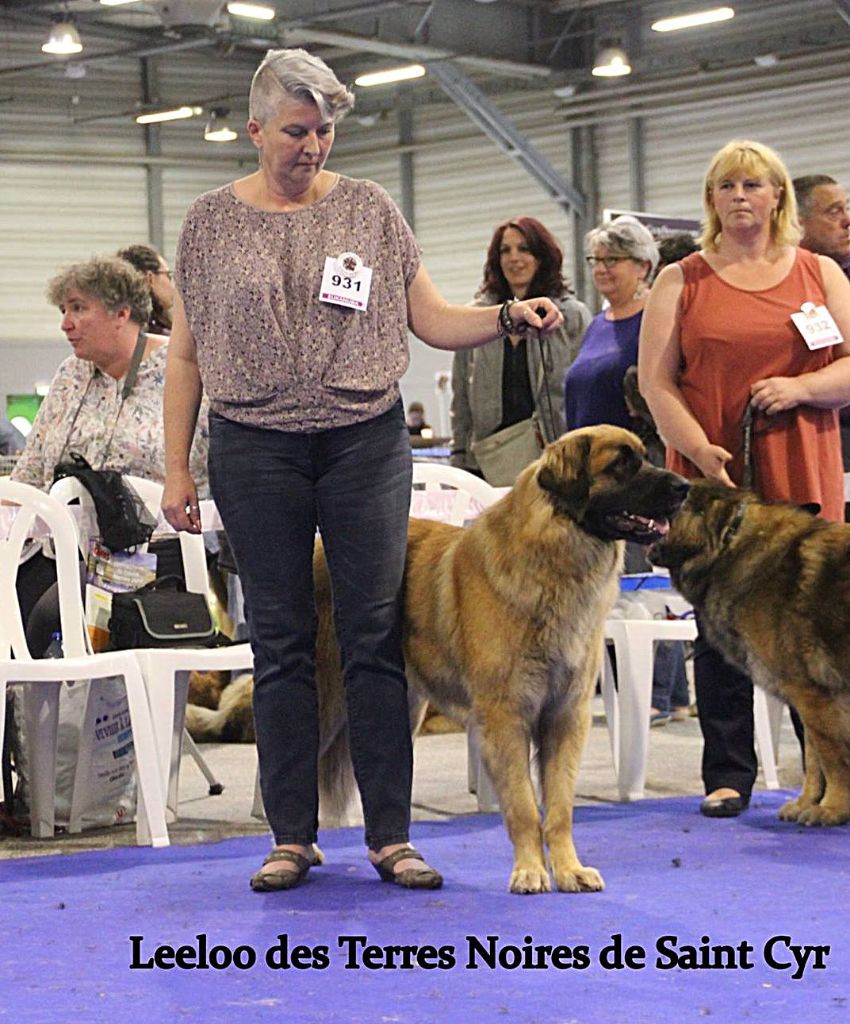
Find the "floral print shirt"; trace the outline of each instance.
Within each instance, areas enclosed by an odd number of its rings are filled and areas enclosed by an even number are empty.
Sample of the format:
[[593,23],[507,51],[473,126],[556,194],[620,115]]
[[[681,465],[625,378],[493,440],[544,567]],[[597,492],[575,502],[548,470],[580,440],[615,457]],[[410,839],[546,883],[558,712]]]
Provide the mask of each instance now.
[[[90,362],[70,355],[59,367],[37,415],[26,445],[11,475],[15,479],[48,492],[52,484],[55,466],[73,452],[79,453],[96,469],[109,469],[162,482],[164,478],[163,394],[167,345],[163,345],[152,352],[140,365],[136,381],[130,394],[122,401],[123,382],[103,373]],[[191,455],[190,467],[201,497],[208,494],[207,465],[208,437],[206,407],[203,403]]]

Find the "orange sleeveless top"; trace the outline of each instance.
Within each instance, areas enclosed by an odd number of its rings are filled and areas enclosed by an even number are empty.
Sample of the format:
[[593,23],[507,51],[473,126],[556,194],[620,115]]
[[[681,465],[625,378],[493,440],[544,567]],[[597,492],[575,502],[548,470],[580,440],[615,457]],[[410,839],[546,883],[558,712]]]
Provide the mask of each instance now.
[[[726,470],[737,485],[743,478],[743,444],[742,421],[753,381],[772,376],[795,376],[820,369],[836,358],[833,346],[811,352],[789,317],[807,301],[825,304],[825,292],[817,256],[798,247],[792,269],[778,285],[762,291],[746,291],[725,282],[697,252],[679,262],[684,275],[680,341],[682,360],[678,384],[687,404],[713,444],[721,445],[734,455]],[[766,499],[820,503],[824,519],[841,522],[844,518],[843,474],[838,411],[803,406],[775,415],[756,414],[753,423],[752,454],[755,490]],[[675,450],[668,448],[667,466],[690,479],[701,475],[696,466]]]

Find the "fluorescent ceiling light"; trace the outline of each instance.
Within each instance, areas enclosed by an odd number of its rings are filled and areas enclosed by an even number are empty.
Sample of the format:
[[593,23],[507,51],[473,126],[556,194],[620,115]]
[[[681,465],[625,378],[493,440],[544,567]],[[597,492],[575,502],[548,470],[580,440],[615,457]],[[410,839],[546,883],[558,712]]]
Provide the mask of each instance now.
[[377,72],[364,74],[357,77],[354,84],[363,87],[377,86],[421,77],[426,74],[425,68],[418,64],[413,64]]
[[243,2],[238,2],[234,0],[234,2],[229,2],[226,8],[229,14],[236,16],[257,20],[268,21],[273,20],[276,16],[276,9],[265,5]]
[[599,77],[618,77],[630,74],[632,69],[626,52],[618,47],[605,47],[598,55],[592,69],[592,75]]
[[42,52],[55,55],[69,55],[81,52],[83,48],[78,31],[71,16],[67,15],[59,15],[54,17],[53,23],[47,40],[41,47]]
[[652,23],[651,30],[659,32],[667,32],[696,27],[728,20],[736,16],[733,8],[725,6],[690,14],[665,18]]
[[119,6],[139,2],[139,0],[99,0],[100,4],[104,6]]
[[202,107],[185,106],[168,110],[154,111],[136,115],[135,120],[138,124],[150,124],[189,118],[196,116],[202,113]]

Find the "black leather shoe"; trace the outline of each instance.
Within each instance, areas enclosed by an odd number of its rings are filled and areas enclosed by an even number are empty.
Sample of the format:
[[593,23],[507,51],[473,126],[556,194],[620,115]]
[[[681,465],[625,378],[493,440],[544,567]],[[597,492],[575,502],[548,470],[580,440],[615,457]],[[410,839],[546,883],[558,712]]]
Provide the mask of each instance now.
[[703,800],[700,806],[700,814],[709,817],[720,818],[737,817],[749,807],[749,797],[738,796],[715,799],[707,798]]

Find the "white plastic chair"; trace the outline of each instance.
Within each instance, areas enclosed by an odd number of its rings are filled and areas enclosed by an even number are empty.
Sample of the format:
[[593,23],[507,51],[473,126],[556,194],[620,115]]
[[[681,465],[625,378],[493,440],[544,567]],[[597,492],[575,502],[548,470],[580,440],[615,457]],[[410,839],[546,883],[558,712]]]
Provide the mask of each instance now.
[[463,526],[470,516],[472,502],[476,501],[482,508],[488,507],[501,497],[503,491],[495,488],[482,479],[462,469],[438,463],[413,462],[413,490],[423,489],[427,492],[452,492],[452,499],[441,519],[452,525]]
[[[0,709],[4,709],[7,684],[23,685],[24,728],[30,753],[30,792],[31,834],[39,839],[53,837],[55,816],[54,800],[60,692],[65,681],[90,686],[107,677],[124,677],[135,752],[138,787],[137,840],[140,845],[167,846],[169,842],[165,818],[163,782],[159,770],[159,756],[143,678],[132,652],[91,654],[79,583],[77,526],[69,510],[56,499],[27,484],[0,478],[0,501],[20,506],[7,538],[0,541],[0,586],[4,611],[0,619]],[[37,518],[41,520],[51,535],[55,549],[63,652],[63,659],[33,659],[28,649],[15,587],[20,556]],[[81,803],[90,762],[84,738],[93,734],[93,724],[86,715],[71,805],[69,832],[79,832],[85,807]],[[0,748],[3,738],[6,716],[0,713]]]
[[[188,675],[191,670],[218,671],[249,669],[253,666],[250,645],[246,643],[213,649],[190,648],[138,649],[133,651],[144,677],[159,751],[161,777],[167,786],[166,806],[172,821],[177,818],[180,764],[184,749],[192,756],[210,786],[210,793],[222,792],[222,787],[211,772],[198,749],[184,728],[185,712],[188,695]],[[209,603],[210,599],[205,547],[202,535],[183,532],[174,535],[179,539],[186,590],[203,594]],[[88,490],[75,477],[67,477],[55,482],[50,493],[65,503],[78,499],[82,508],[81,519],[83,525],[78,538],[80,549],[86,555],[90,536],[95,530],[94,506]],[[155,518],[160,519],[162,485],[155,481],[128,475],[127,479]]]
[[[437,463],[413,463],[413,488],[421,487],[428,491],[448,490],[455,493],[443,520],[453,525],[462,526],[470,517],[472,500],[476,502],[484,509],[495,503],[505,493],[473,474],[459,468]],[[496,811],[499,807],[498,798],[491,780],[482,763],[475,727],[470,723],[467,733],[468,790],[476,795],[479,811],[484,812]]]
[[[649,741],[650,715],[655,643],[664,640],[682,641],[693,640],[697,632],[693,618],[683,619],[612,618],[606,619],[605,638],[613,641],[617,667],[616,684],[607,646],[604,654],[601,687],[619,796],[622,801],[635,801],[644,797]],[[783,703],[756,686],[754,690],[754,720],[756,745],[766,786],[769,790],[779,788],[777,765],[779,734]],[[679,605],[687,606],[682,599],[675,595]],[[670,594],[665,592],[665,599],[670,600]]]
[[[184,745],[195,759],[210,784],[217,785],[184,728],[188,689],[189,671],[253,671],[253,654],[248,642],[216,648],[144,648],[135,651],[146,682],[156,736],[161,745],[161,775],[168,783],[166,802],[168,811],[177,817],[180,764]],[[177,535],[180,542],[187,591],[202,593],[210,603],[209,579],[203,535],[182,532]],[[128,475],[130,482],[153,515],[159,518],[161,508],[162,484]]]

